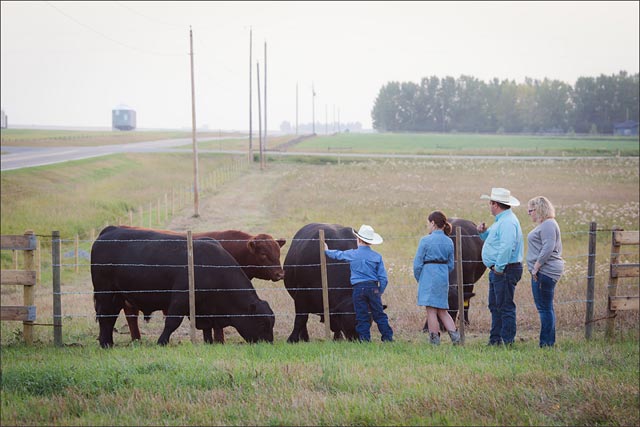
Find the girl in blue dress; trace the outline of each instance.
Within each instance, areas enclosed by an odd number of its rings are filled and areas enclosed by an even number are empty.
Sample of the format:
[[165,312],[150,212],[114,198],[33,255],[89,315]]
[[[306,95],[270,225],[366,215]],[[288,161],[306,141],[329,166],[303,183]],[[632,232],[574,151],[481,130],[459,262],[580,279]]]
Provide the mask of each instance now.
[[414,276],[418,283],[417,305],[426,307],[428,325],[431,344],[440,345],[439,319],[450,335],[453,344],[460,344],[460,335],[456,328],[453,320],[448,312],[449,274],[454,268],[454,249],[453,242],[448,235],[452,232],[452,228],[445,215],[439,211],[434,211],[428,217],[429,234],[421,238],[414,260],[413,266]]

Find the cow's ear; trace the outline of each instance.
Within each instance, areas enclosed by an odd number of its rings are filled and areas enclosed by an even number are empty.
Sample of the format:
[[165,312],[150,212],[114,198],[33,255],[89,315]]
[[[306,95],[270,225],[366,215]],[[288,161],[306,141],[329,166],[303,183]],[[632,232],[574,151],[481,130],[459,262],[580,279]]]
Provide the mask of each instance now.
[[251,253],[255,253],[256,251],[257,244],[254,238],[253,238],[248,241],[247,246],[249,250]]
[[277,240],[277,242],[281,248],[282,247],[286,244],[286,239],[281,238]]

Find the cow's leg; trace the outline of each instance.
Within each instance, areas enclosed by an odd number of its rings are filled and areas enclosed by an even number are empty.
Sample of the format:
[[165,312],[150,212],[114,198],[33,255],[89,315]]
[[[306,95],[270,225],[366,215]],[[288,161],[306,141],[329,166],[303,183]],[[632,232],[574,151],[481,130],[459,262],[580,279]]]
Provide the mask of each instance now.
[[99,343],[102,348],[108,348],[114,346],[113,337],[113,330],[120,311],[123,307],[123,303],[118,298],[113,295],[105,294],[99,294],[95,296],[95,303],[96,315],[99,325],[100,330],[99,337]]
[[294,324],[294,328],[287,340],[287,342],[292,343],[298,343],[301,339],[306,342],[310,341],[307,328],[308,314],[300,314],[296,313]]
[[214,340],[213,339],[212,333],[212,329],[208,328],[204,328],[206,329],[203,329],[203,338],[204,342],[209,344],[213,344]]
[[178,313],[177,314],[177,310],[171,310],[171,307],[167,313],[165,320],[165,325],[162,333],[157,342],[160,345],[164,345],[168,344],[171,334],[179,327],[183,320],[184,316]]
[[223,328],[213,328],[213,342],[223,344],[225,343],[224,332]]
[[140,340],[141,336],[138,324],[138,316],[139,310],[128,302],[125,300],[124,309],[125,317],[128,324],[130,333],[132,340]]

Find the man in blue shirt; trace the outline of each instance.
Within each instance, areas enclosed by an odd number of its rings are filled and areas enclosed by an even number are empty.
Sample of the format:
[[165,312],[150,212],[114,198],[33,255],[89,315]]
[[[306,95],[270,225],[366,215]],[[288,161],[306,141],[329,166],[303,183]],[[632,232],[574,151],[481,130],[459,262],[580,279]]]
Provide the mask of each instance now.
[[485,266],[490,269],[489,280],[488,306],[492,316],[489,345],[513,345],[516,333],[516,306],[514,300],[515,288],[522,275],[523,269],[522,265],[524,241],[521,227],[518,219],[510,208],[521,205],[519,201],[511,195],[509,190],[502,188],[492,188],[491,195],[482,195],[480,199],[488,199],[491,214],[495,217],[495,222],[488,229],[483,221],[477,228],[481,238],[484,242],[482,252],[482,259]]
[[337,260],[346,261],[350,263],[350,281],[353,288],[353,300],[356,317],[356,330],[361,341],[370,341],[371,316],[375,320],[382,337],[382,341],[393,341],[393,331],[389,324],[387,316],[384,312],[381,297],[387,285],[388,280],[384,264],[381,255],[371,249],[371,244],[379,244],[383,242],[382,238],[370,225],[362,225],[358,232],[352,230],[357,239],[358,248],[344,251],[336,250],[329,250],[325,242],[325,253],[327,257]]

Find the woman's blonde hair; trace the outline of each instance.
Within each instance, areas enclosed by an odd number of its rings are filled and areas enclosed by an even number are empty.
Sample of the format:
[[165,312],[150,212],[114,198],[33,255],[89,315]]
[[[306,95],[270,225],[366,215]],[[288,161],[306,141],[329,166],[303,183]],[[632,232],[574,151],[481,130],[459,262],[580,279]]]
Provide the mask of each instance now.
[[551,218],[555,218],[555,209],[551,202],[547,198],[543,196],[537,196],[531,199],[530,199],[528,203],[529,209],[533,209],[537,214],[538,220],[541,222],[547,219]]

